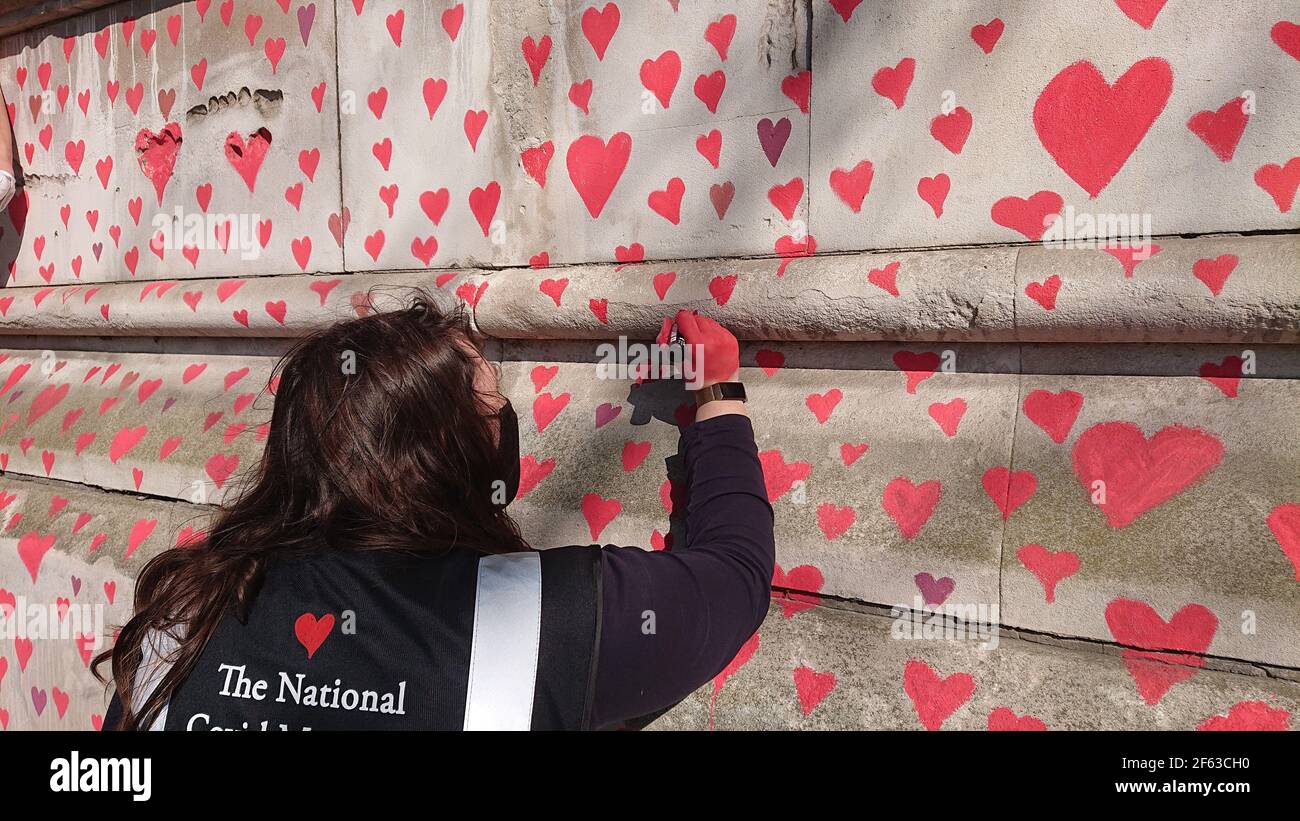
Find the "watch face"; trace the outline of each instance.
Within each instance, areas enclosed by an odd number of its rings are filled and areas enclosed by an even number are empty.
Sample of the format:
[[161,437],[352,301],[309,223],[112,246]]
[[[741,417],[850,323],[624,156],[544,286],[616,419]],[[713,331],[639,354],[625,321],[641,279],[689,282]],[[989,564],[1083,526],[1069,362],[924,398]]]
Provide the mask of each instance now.
[[731,382],[727,383],[720,383],[717,387],[722,398],[727,399],[733,399],[746,400],[746,395],[744,385],[738,382]]

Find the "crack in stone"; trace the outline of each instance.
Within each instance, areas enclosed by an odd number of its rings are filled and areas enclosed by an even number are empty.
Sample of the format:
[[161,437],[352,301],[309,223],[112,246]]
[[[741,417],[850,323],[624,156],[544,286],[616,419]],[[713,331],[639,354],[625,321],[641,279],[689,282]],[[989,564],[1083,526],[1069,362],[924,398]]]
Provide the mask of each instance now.
[[[1227,656],[1191,653],[1173,648],[1144,648],[1108,640],[1079,635],[1055,633],[1037,629],[1011,626],[999,622],[996,626],[1001,636],[1041,646],[1112,656],[1118,656],[1117,651],[1162,652],[1194,656],[1204,661],[1203,666],[1194,668],[1234,675],[1258,675],[1273,679],[1300,682],[1300,668]],[[910,614],[913,608],[886,604],[830,594],[773,586],[771,592],[818,599],[816,606],[838,611],[858,614],[866,617],[893,620],[892,611],[897,608]],[[941,611],[930,615],[940,617],[945,625],[958,625],[960,620],[950,618]],[[1160,659],[1150,659],[1154,663],[1170,664]],[[1176,667],[1191,667],[1187,665],[1169,664]]]

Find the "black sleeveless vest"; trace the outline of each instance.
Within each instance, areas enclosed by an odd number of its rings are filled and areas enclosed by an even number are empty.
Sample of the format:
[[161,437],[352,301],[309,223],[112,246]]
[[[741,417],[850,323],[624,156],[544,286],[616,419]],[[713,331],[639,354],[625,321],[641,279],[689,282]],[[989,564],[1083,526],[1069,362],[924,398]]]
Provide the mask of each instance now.
[[[280,563],[269,570],[244,623],[229,614],[223,619],[188,679],[177,689],[150,729],[206,731],[214,730],[463,729],[589,729],[600,621],[600,547],[590,546],[482,557],[462,551],[436,556],[413,556],[394,553],[328,551]],[[145,656],[134,691],[140,705],[165,671],[170,637],[155,632],[145,644]]]

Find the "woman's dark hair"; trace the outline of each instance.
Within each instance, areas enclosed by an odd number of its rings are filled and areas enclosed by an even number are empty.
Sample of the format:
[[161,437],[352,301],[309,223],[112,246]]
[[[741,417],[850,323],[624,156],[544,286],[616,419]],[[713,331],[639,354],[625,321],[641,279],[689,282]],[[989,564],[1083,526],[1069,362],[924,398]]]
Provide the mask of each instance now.
[[[501,398],[475,390],[482,349],[462,308],[442,312],[427,293],[417,290],[400,310],[374,313],[340,322],[302,339],[279,362],[269,386],[276,399],[264,452],[235,501],[220,508],[203,540],[165,551],[146,563],[136,583],[134,615],[119,632],[115,645],[94,659],[95,675],[107,660],[124,715],[117,729],[147,728],[175,690],[190,674],[219,621],[229,612],[244,620],[270,561],[319,550],[402,550],[427,553],[461,549],[494,554],[528,549],[513,522],[492,498],[508,468],[500,462],[496,411]],[[139,711],[132,709],[132,689],[143,658],[142,642],[151,631],[167,631],[180,640],[167,673]]]

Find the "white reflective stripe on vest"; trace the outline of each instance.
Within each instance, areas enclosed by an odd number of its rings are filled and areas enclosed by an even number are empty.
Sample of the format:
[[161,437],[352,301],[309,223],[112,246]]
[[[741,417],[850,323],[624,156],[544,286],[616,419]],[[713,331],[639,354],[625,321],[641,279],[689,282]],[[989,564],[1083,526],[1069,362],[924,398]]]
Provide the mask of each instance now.
[[[142,644],[142,659],[137,671],[132,690],[133,711],[139,712],[170,669],[171,663],[165,658],[176,649],[179,643],[171,633],[149,630]],[[148,729],[152,731],[164,730],[168,715],[169,701],[161,709]]]
[[484,556],[479,560],[473,633],[464,719],[464,730],[530,730],[539,653],[542,585],[539,553],[531,552]]

